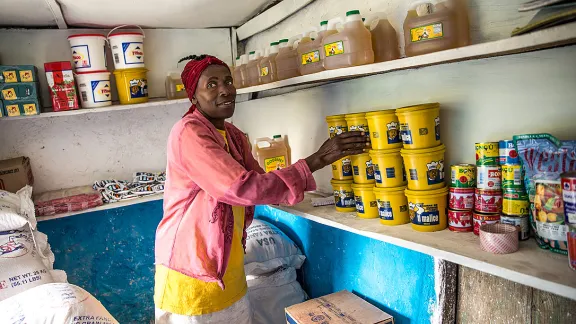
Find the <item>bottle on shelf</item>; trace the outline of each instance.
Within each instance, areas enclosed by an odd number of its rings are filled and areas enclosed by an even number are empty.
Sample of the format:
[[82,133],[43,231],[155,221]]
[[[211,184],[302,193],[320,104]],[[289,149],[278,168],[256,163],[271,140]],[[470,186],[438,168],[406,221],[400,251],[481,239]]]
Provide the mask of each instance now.
[[[318,30],[314,28],[304,33],[302,40],[298,45],[297,51],[298,51],[299,64],[300,74],[305,75],[320,72],[325,70],[324,68],[321,54],[322,50],[322,41],[327,30],[327,21],[320,22],[320,29]],[[313,39],[309,38],[312,32],[317,32],[317,37]],[[305,39],[310,39],[309,41],[305,41]]]
[[233,71],[234,86],[238,89],[243,87],[243,78],[241,68],[241,57],[239,56],[237,57],[236,58],[235,65]]
[[253,147],[253,152],[262,168],[267,172],[283,169],[290,165],[290,158],[288,154],[288,149],[284,139],[282,139],[281,135],[275,135],[274,139],[266,138],[257,138]]
[[300,35],[293,37],[289,39],[284,39],[280,40],[279,45],[279,52],[277,56],[275,61],[276,63],[278,80],[283,80],[295,77],[300,75],[299,66],[299,62],[297,58],[298,54],[297,49],[293,47],[295,42],[300,40]]
[[168,73],[165,81],[166,95],[169,100],[176,99],[180,99],[187,98],[187,94],[184,87],[181,77],[180,72],[170,71]]
[[372,46],[374,53],[374,61],[375,63],[388,61],[400,58],[400,51],[399,49],[397,32],[389,22],[385,14],[381,12],[377,12],[367,17],[364,23],[368,30],[371,32]]
[[246,66],[247,76],[247,81],[248,79],[247,85],[248,87],[252,86],[256,86],[260,84],[260,51],[259,50],[255,51],[251,51],[249,54],[249,61]]
[[235,74],[234,78],[238,77],[238,81],[235,80],[235,86],[236,84],[240,85],[235,87],[238,88],[243,88],[247,87],[248,81],[248,79],[246,67],[248,63],[248,55],[244,54],[240,56],[240,65],[236,68],[237,72],[235,72]]
[[272,42],[269,47],[267,55],[264,56],[260,62],[260,75],[261,83],[264,84],[272,82],[278,81],[277,75],[277,71],[275,59],[278,54],[279,50],[279,42]]
[[[343,24],[344,27],[342,31],[325,37],[323,41],[323,48],[325,57],[324,64],[324,68],[328,70],[374,63],[374,53],[372,47],[371,34],[362,22],[362,18],[358,10],[354,10],[346,12],[346,18]],[[328,25],[342,23],[342,18],[337,17],[330,20]],[[332,29],[330,25],[327,29]]]

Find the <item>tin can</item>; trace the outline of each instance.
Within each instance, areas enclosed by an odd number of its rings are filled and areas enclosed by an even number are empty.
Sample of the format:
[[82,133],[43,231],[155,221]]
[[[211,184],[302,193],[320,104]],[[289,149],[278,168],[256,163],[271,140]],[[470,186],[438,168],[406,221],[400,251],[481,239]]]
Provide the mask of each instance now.
[[476,166],[471,164],[458,164],[451,166],[451,187],[460,188],[476,188]]
[[502,176],[501,166],[477,166],[477,188],[481,189],[494,190],[500,190],[501,186]]
[[518,164],[520,163],[517,151],[512,140],[502,140],[500,141],[499,142],[499,161],[501,165],[504,164]]
[[571,224],[576,225],[576,170],[571,172],[566,172],[561,174],[562,193],[563,199],[565,218],[566,224]]
[[529,208],[530,204],[529,198],[524,190],[512,189],[503,189],[502,206],[502,213],[511,216],[519,216],[528,215],[530,210]]
[[570,268],[576,271],[576,226],[570,224],[568,225],[567,226],[567,236],[568,256],[569,264]]
[[498,190],[491,190],[475,189],[475,211],[488,214],[495,213],[500,213],[502,205],[502,191]]
[[472,210],[474,207],[474,197],[475,189],[471,188],[453,188],[451,187],[449,191],[449,208],[455,210]]
[[473,232],[473,211],[461,211],[448,209],[449,230],[457,232]]
[[518,237],[520,241],[529,239],[529,220],[528,215],[518,216],[503,215],[502,214],[500,218],[500,223],[504,224],[508,224],[516,227],[518,231]]
[[475,212],[473,214],[473,231],[475,235],[479,235],[479,229],[481,225],[488,224],[492,224],[499,223],[500,219],[500,214],[486,214]]
[[476,166],[489,165],[498,165],[499,157],[499,144],[496,142],[488,142],[484,143],[475,143],[476,159]]
[[515,165],[507,164],[501,166],[501,174],[502,180],[501,185],[502,189],[523,189],[522,172],[522,167],[519,165]]

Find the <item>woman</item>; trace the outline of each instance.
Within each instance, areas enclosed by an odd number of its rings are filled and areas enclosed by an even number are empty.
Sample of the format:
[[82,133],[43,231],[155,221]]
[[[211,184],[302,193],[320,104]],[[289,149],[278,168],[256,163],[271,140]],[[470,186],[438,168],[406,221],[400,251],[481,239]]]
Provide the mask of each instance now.
[[260,167],[251,154],[247,140],[241,131],[225,121],[234,114],[236,93],[231,72],[226,64],[213,56],[186,57],[191,60],[186,66],[182,74],[182,80],[192,104],[187,114],[174,126],[168,139],[167,160],[167,177],[164,196],[164,216],[157,230],[156,246],[155,302],[157,323],[250,323],[252,314],[247,296],[247,286],[244,273],[244,247],[247,228],[252,221],[256,204],[295,204],[302,201],[305,191],[315,190],[316,186],[312,173],[347,155],[362,153],[367,144],[363,133],[355,132],[344,133],[325,142],[317,152],[285,169],[266,173]]

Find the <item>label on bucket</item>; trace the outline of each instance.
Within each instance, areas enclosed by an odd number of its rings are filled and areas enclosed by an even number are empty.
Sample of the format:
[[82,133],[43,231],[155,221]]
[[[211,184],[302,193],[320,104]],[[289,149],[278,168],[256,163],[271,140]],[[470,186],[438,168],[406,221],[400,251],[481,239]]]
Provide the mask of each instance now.
[[415,181],[419,180],[418,179],[418,176],[417,169],[409,169],[410,176],[410,180]]
[[407,123],[403,123],[401,124],[400,125],[400,135],[404,144],[413,144],[411,132]]
[[334,192],[335,201],[335,205],[338,207],[343,208],[354,207],[356,203],[354,197],[353,192],[349,191],[341,190],[340,191],[336,190]]
[[366,162],[366,176],[368,180],[374,180],[375,178],[374,166],[373,165],[372,160]]
[[[123,42],[122,47],[124,59],[124,64],[140,64],[144,63],[144,59],[143,42]],[[119,63],[116,56],[115,54],[115,60]]]
[[90,56],[89,52],[88,45],[78,45],[76,46],[71,46],[74,66],[76,68],[90,68],[91,66]]
[[392,144],[399,143],[401,142],[399,130],[399,126],[397,122],[392,121],[386,125],[387,127],[387,138],[388,144]]
[[130,98],[139,98],[146,97],[148,96],[147,85],[147,80],[145,79],[141,79],[135,78],[137,79],[133,79],[129,80],[130,92]]
[[[96,81],[91,81],[91,85],[93,102],[96,103],[102,102],[111,101],[111,97],[110,80],[98,80]],[[83,93],[82,96],[82,100],[83,102],[87,101]]]
[[352,169],[351,160],[348,158],[346,158],[342,160],[342,173],[344,177],[353,176],[352,173]]
[[376,164],[374,166],[374,177],[377,183],[382,183],[382,177],[380,169],[379,171],[379,166],[380,165]]
[[386,177],[389,179],[396,178],[395,173],[395,168],[393,167],[391,168],[386,168]]
[[384,220],[394,220],[392,207],[390,201],[383,201],[378,199],[377,201],[379,217]]
[[356,208],[358,213],[364,214],[365,212],[364,204],[361,196],[355,196]]
[[435,117],[434,122],[435,120],[435,136],[437,141],[441,140],[440,139],[440,117]]
[[438,160],[440,161],[432,161],[426,164],[427,168],[427,180],[429,185],[437,184],[445,182],[444,181],[444,165],[443,160]]
[[438,225],[440,221],[440,212],[437,204],[433,204],[425,205],[421,203],[416,204],[409,202],[409,212],[410,218],[412,223],[416,225]]

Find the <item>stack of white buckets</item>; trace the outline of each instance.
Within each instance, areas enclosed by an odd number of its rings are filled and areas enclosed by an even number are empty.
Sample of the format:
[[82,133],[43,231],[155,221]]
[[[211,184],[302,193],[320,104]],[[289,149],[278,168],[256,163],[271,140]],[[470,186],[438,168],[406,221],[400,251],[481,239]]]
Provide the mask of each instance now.
[[75,70],[75,78],[78,85],[80,101],[83,108],[92,108],[108,106],[112,104],[112,97],[110,79],[110,73],[107,69],[105,41],[108,41],[112,52],[115,69],[114,73],[120,104],[134,104],[148,101],[148,94],[146,72],[144,61],[144,31],[138,26],[142,32],[121,32],[112,34],[113,31],[126,25],[113,28],[107,36],[99,34],[80,34],[68,36]]

